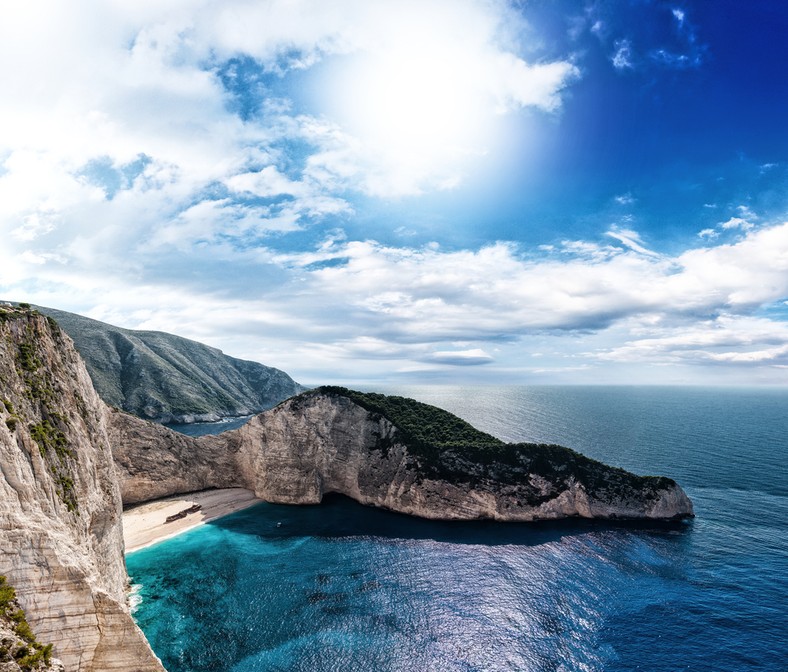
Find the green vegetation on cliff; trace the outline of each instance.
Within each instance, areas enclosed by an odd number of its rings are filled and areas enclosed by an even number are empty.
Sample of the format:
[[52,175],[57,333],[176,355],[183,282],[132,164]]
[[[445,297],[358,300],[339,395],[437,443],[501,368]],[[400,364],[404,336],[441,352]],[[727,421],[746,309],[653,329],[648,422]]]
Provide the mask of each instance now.
[[[583,485],[587,492],[625,498],[636,497],[655,497],[659,491],[674,484],[673,480],[662,477],[638,476],[619,468],[608,466],[565,447],[549,444],[519,443],[508,444],[475,428],[468,423],[445,410],[404,397],[359,392],[340,387],[325,386],[305,394],[325,394],[345,397],[372,413],[382,415],[398,429],[397,439],[405,445],[423,477],[473,485],[486,481],[495,481],[504,485],[524,487],[530,491],[524,504],[535,505],[555,497],[555,492],[544,484],[565,483],[572,480]],[[542,483],[531,483],[532,478],[543,479]],[[381,445],[380,449],[387,450],[388,445]]]
[[417,454],[427,457],[438,457],[441,452],[451,448],[472,448],[483,451],[493,448],[499,448],[504,445],[499,439],[478,430],[462,419],[442,409],[407,398],[398,396],[389,396],[377,393],[364,393],[334,386],[322,386],[314,392],[347,397],[372,413],[382,415],[398,428],[402,441]]
[[25,672],[32,672],[49,665],[52,653],[52,644],[44,645],[38,642],[28,623],[24,612],[17,603],[15,589],[9,585],[5,576],[0,575],[0,628],[13,632],[14,638],[0,638],[0,667],[6,669],[2,664],[15,662],[19,669]]
[[14,358],[16,376],[22,384],[21,394],[16,405],[8,398],[3,398],[0,412],[9,431],[16,432],[21,424],[26,424],[31,438],[35,441],[52,477],[58,495],[69,511],[79,513],[74,481],[73,470],[77,456],[68,438],[69,422],[66,413],[61,413],[63,401],[62,388],[63,371],[54,371],[43,343],[49,334],[57,342],[62,342],[62,333],[56,323],[26,304],[16,306],[0,305],[0,326],[7,329]]

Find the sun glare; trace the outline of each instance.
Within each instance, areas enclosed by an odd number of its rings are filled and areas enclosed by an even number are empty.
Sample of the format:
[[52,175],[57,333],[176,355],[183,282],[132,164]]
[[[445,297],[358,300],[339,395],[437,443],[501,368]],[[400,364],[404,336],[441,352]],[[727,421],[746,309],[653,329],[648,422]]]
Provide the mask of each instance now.
[[411,32],[405,36],[352,56],[341,67],[325,93],[331,99],[327,107],[346,130],[360,140],[377,161],[394,171],[409,172],[416,178],[427,176],[442,177],[447,180],[459,177],[464,162],[488,150],[495,113],[483,79],[484,54],[464,43],[459,36],[418,35]]

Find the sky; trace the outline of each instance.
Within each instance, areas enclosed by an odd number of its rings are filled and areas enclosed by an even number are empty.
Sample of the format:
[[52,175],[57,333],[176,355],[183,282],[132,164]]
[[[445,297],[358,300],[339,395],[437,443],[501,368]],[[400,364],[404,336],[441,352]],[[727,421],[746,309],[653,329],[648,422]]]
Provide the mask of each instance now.
[[214,345],[230,355],[279,367],[304,384],[631,384],[772,385],[788,384],[788,3],[770,1],[571,0],[32,0],[0,8],[0,298],[69,310],[123,327],[166,331]]

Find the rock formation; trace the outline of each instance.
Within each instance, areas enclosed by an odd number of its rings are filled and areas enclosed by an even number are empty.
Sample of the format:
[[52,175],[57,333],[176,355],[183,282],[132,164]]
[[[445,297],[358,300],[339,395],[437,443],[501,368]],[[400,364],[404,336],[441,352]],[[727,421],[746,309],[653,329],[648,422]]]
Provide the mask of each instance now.
[[17,600],[14,588],[8,584],[5,576],[0,575],[0,672],[64,672],[62,661],[52,657],[52,644],[45,645],[38,641],[31,629],[24,612]]
[[202,489],[241,486],[274,503],[319,503],[325,493],[340,493],[367,504],[427,518],[530,521],[575,516],[614,519],[678,519],[692,516],[692,504],[677,484],[668,478],[640,477],[605,465],[558,446],[503,443],[442,410],[406,399],[326,387],[301,394],[256,417],[238,430],[194,439],[106,406],[95,392],[86,369],[69,338],[52,319],[31,310],[0,306],[0,575],[7,576],[38,640],[54,643],[54,653],[70,671],[95,672],[114,670],[157,671],[164,670],[128,613],[120,506]]
[[119,670],[158,671],[164,670],[130,616],[126,602],[126,579],[121,522],[121,501],[107,432],[106,407],[95,393],[86,370],[70,340],[53,322],[34,312],[1,309],[0,314],[0,573],[8,578],[38,640],[54,643],[54,653],[69,671]]
[[[602,464],[559,446],[507,444],[476,430],[449,413],[411,400],[363,394],[335,388],[320,388],[295,397],[258,416],[237,430],[196,439],[175,435],[163,428],[116,412],[110,419],[115,457],[124,503],[131,503],[213,487],[245,486],[267,502],[299,504],[318,504],[326,493],[341,493],[361,503],[432,519],[491,519],[505,521],[529,521],[572,517],[615,519],[679,519],[692,516],[692,504],[680,487],[669,478],[641,477]],[[416,435],[423,426],[434,425],[447,441],[430,442]],[[390,411],[390,401],[394,400],[401,410]],[[399,416],[403,423],[395,424],[391,415]],[[453,443],[460,436],[467,445]]]
[[40,307],[39,311],[56,319],[61,328],[72,338],[86,365],[98,394],[106,403],[137,416],[163,422],[193,422],[218,420],[222,417],[250,415],[265,410],[306,389],[281,370],[254,362],[233,358],[216,349],[192,340],[161,332],[123,329],[69,312]]

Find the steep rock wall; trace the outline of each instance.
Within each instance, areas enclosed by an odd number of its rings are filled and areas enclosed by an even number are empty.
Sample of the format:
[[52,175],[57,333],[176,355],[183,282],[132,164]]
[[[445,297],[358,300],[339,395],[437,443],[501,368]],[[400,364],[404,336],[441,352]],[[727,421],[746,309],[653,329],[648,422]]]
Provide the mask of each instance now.
[[31,311],[2,310],[0,316],[0,573],[8,577],[38,639],[54,643],[54,655],[62,660],[67,670],[82,671],[124,670],[161,671],[162,667],[128,613],[125,595],[126,583],[121,522],[121,501],[107,430],[105,407],[94,391],[88,375],[69,338],[51,321]]
[[242,478],[237,465],[236,454],[239,448],[238,442],[229,437],[217,441],[212,437],[197,439],[172,431],[161,425],[140,419],[117,410],[110,410],[107,414],[110,441],[115,461],[122,501],[125,506],[171,495],[213,488],[236,487]]
[[[491,519],[503,521],[527,521],[573,517],[616,519],[677,519],[693,515],[692,503],[679,486],[670,479],[641,478],[601,464],[560,447],[545,447],[549,459],[536,470],[525,458],[520,466],[495,462],[481,466],[471,460],[446,458],[446,464],[438,465],[453,476],[440,478],[404,441],[399,429],[380,414],[369,411],[343,395],[323,393],[319,390],[295,397],[256,417],[238,430],[196,439],[172,434],[167,430],[119,413],[111,418],[116,438],[113,442],[124,503],[135,503],[162,496],[207,488],[239,486],[253,490],[258,497],[274,503],[318,504],[326,493],[341,493],[365,504],[431,519]],[[536,448],[524,446],[521,453],[526,456]]]
[[368,411],[344,396],[317,392],[298,396],[261,415],[237,431],[242,448],[236,453],[247,460],[240,465],[245,486],[267,501],[286,503],[318,503],[325,493],[338,492],[365,504],[431,519],[491,519],[503,521],[528,521],[571,517],[645,519],[673,519],[692,515],[692,503],[678,485],[669,479],[645,479],[599,464],[565,449],[551,446],[556,462],[567,458],[560,452],[589,463],[595,468],[594,478],[586,477],[587,467],[549,478],[537,472],[494,462],[485,466],[469,462],[451,466],[454,476],[440,479],[403,441],[398,428],[381,415]]

